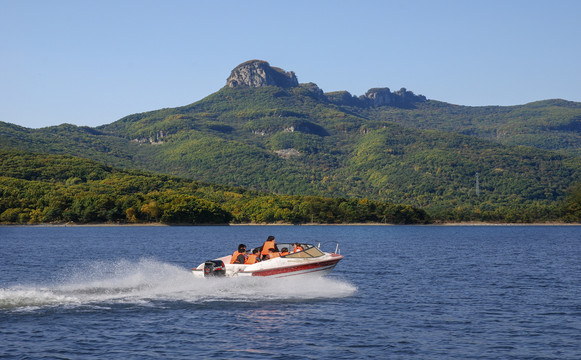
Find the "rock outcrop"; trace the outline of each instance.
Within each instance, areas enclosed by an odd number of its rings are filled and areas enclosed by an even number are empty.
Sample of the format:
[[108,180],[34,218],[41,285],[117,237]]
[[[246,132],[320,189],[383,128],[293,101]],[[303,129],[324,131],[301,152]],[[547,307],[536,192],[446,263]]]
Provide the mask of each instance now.
[[426,97],[422,95],[415,95],[414,93],[403,88],[398,91],[391,92],[389,88],[371,88],[364,95],[357,97],[352,95],[346,91],[342,91],[327,93],[324,94],[330,102],[339,105],[349,106],[368,107],[390,106],[404,108],[409,108],[413,107],[415,103],[426,101]]
[[392,94],[389,88],[373,88],[368,90],[362,98],[362,100],[369,102],[371,106],[379,106],[392,105],[396,101],[396,97]]
[[270,66],[268,62],[260,60],[252,60],[241,64],[234,68],[227,80],[227,86],[231,88],[242,87],[251,87],[274,86],[285,88],[298,87],[298,80],[294,72],[286,72],[282,69]]
[[301,153],[297,150],[293,148],[289,148],[287,149],[275,150],[274,152],[280,156],[281,157],[287,159],[294,157],[298,157],[301,156]]
[[320,89],[317,85],[317,84],[311,82],[309,83],[298,84],[301,88],[307,90],[311,97],[312,97],[318,100],[324,101],[328,101],[322,89]]
[[362,105],[361,101],[357,97],[352,95],[347,91],[337,91],[335,92],[325,93],[325,95],[330,102],[337,105],[354,106],[358,106]]
[[368,106],[374,106],[372,107],[383,106],[408,107],[413,105],[413,103],[427,101],[424,95],[415,95],[414,93],[403,88],[398,91],[392,93],[389,88],[373,88],[365,92],[367,93],[359,98],[368,104]]
[[261,60],[250,60],[239,65],[233,69],[226,83],[229,88],[246,87],[250,87],[277,86],[283,88],[289,88],[300,87],[306,91],[306,94],[318,100],[328,102],[342,106],[374,107],[385,106],[389,106],[405,108],[413,108],[415,103],[426,101],[426,97],[422,95],[415,95],[414,93],[403,88],[398,91],[391,92],[389,88],[373,88],[369,90],[363,95],[358,97],[353,95],[346,91],[342,91],[325,93],[314,83],[299,84],[295,73],[291,71],[287,72],[282,69],[270,66],[268,62]]

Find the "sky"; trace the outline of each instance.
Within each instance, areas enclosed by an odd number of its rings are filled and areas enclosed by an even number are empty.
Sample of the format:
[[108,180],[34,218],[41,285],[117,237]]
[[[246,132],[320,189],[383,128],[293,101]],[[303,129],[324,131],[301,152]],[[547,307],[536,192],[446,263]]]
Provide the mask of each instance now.
[[405,88],[430,99],[468,106],[517,105],[539,100],[559,98],[581,103],[581,0],[421,1],[264,0],[161,0],[157,1],[141,0],[0,0],[0,120],[33,129],[66,123],[92,127],[111,123],[130,114],[191,104],[217,91],[224,86],[232,69],[248,60],[259,59],[296,74],[300,83],[314,82],[325,92],[344,90],[358,96],[375,87],[388,87],[393,91]]

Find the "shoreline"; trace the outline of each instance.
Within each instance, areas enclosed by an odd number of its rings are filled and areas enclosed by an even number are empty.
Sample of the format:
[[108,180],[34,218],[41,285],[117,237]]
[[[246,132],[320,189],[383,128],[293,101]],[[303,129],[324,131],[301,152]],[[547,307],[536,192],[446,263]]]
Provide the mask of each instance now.
[[488,226],[581,226],[581,223],[566,223],[558,222],[536,223],[498,223],[476,222],[441,222],[443,223],[421,224],[396,224],[374,223],[352,223],[330,224],[309,223],[305,224],[278,223],[262,224],[255,223],[233,224],[170,224],[152,223],[130,224],[106,223],[84,224],[73,223],[55,224],[0,224],[0,228],[3,227],[181,227],[193,227],[210,226],[214,227],[235,226],[433,226],[437,227],[444,226],[479,226],[483,227]]

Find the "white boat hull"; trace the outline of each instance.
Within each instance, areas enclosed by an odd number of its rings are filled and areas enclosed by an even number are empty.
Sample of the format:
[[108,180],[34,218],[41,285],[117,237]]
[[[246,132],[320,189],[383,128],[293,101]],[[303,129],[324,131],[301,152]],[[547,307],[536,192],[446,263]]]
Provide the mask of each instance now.
[[[316,257],[291,257],[285,256],[263,261],[253,264],[230,264],[231,255],[226,256],[213,260],[216,261],[222,261],[225,265],[225,277],[248,276],[279,277],[302,276],[324,276],[330,273],[337,264],[344,256],[332,253],[321,252],[321,255]],[[205,270],[205,263],[203,263],[191,270],[196,277],[205,277],[204,268]]]

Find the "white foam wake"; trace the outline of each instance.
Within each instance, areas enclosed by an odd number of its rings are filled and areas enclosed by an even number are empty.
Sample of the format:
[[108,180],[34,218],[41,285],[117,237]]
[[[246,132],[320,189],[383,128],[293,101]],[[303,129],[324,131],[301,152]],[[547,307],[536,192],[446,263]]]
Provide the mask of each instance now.
[[72,269],[58,283],[48,286],[26,285],[0,288],[0,309],[27,309],[50,306],[106,306],[115,303],[150,304],[155,301],[208,302],[213,301],[252,302],[286,300],[303,300],[337,298],[351,296],[357,288],[347,282],[330,278],[284,278],[280,279],[260,278],[199,279],[194,277],[189,270],[177,266],[148,259],[143,259],[136,262],[126,261],[93,263],[78,269]]

